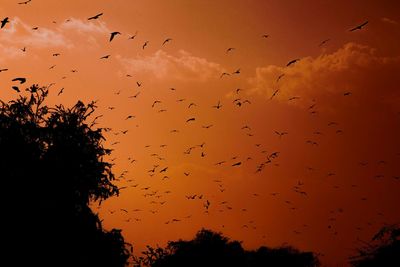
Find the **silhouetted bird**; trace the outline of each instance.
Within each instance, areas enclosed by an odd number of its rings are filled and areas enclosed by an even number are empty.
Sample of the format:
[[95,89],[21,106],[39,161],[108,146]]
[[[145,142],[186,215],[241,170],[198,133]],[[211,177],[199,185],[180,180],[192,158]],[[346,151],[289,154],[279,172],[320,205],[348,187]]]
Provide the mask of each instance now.
[[330,39],[326,39],[322,41],[319,45],[319,47],[320,47],[325,44],[329,41],[330,41]]
[[368,21],[365,21],[365,22],[349,30],[351,32],[358,30],[361,30],[364,26],[368,24]]
[[6,24],[10,22],[8,17],[6,17],[1,21],[1,25],[0,28],[3,28]]
[[169,42],[172,41],[172,38],[167,38],[167,40],[166,38],[162,44],[163,45],[164,45]]
[[22,84],[26,82],[26,78],[20,77],[12,79],[12,81],[17,81],[21,83],[19,84]]
[[289,61],[286,66],[288,67],[293,64],[294,64],[300,60],[301,59],[296,59]]
[[26,0],[28,1],[21,2],[17,3],[21,5],[23,4],[27,4],[33,0]]
[[114,38],[116,35],[120,35],[122,33],[115,31],[117,32],[113,32],[111,33],[109,41],[111,42]]
[[96,15],[88,18],[88,20],[92,20],[97,19],[104,14],[102,13],[100,13]]

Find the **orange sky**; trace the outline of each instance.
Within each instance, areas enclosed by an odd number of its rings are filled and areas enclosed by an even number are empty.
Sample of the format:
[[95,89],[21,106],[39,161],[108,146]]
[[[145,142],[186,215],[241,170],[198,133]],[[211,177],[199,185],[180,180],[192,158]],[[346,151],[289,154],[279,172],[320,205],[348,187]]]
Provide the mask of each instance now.
[[[343,266],[347,258],[360,243],[357,239],[368,240],[384,223],[399,223],[398,204],[400,200],[400,105],[400,76],[400,4],[395,1],[246,1],[230,0],[210,1],[162,0],[130,1],[126,0],[66,1],[34,0],[25,5],[19,5],[17,0],[1,0],[0,20],[9,16],[10,22],[0,32],[0,69],[9,69],[0,73],[1,99],[15,98],[18,94],[11,89],[14,77],[27,77],[27,84],[51,85],[49,103],[73,104],[78,100],[98,100],[99,126],[112,128],[106,144],[114,149],[112,157],[119,186],[123,187],[120,196],[104,202],[99,211],[107,227],[122,228],[126,241],[133,242],[137,253],[146,245],[164,245],[166,240],[191,237],[201,226],[217,230],[234,239],[243,240],[245,247],[250,249],[263,244],[274,246],[287,242],[301,249],[320,252],[324,266]],[[348,30],[368,20],[368,25],[352,33]],[[109,36],[112,31],[122,32],[110,43]],[[187,200],[187,195],[203,195],[203,199]],[[86,19],[99,13],[105,13],[95,21]],[[298,62],[286,68],[288,61],[299,58]],[[207,200],[211,203],[207,214],[203,205]],[[276,132],[288,132],[280,138]],[[221,109],[212,108],[220,101]],[[183,153],[193,146],[190,154]],[[168,37],[173,40],[162,45]],[[108,60],[99,58],[109,54]],[[185,123],[191,117],[196,121]],[[260,164],[265,166],[257,173]],[[239,69],[241,74],[231,74]],[[136,33],[135,39],[127,39]],[[126,120],[130,114],[136,117]],[[240,161],[240,166],[231,166]]]

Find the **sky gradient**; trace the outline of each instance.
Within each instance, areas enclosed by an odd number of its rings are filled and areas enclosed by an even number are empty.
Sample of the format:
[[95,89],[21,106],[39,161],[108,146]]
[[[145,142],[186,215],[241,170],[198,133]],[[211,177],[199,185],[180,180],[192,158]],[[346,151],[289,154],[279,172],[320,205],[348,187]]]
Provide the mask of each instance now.
[[[33,0],[25,5],[13,0],[3,0],[0,6],[0,21],[9,16],[10,21],[0,31],[0,69],[9,69],[0,72],[0,96],[3,101],[19,96],[11,87],[19,84],[11,80],[17,77],[25,77],[27,86],[36,83],[50,86],[49,104],[73,105],[78,100],[98,102],[96,126],[113,128],[106,135],[105,145],[115,150],[109,160],[113,161],[118,186],[122,187],[120,196],[103,202],[99,211],[107,227],[121,228],[127,241],[133,243],[137,254],[147,245],[164,245],[167,240],[190,237],[203,226],[221,232],[234,239],[242,240],[245,248],[250,249],[262,245],[277,246],[286,242],[301,249],[318,252],[324,266],[344,266],[349,256],[383,226],[399,222],[400,182],[400,50],[400,3],[393,1],[244,1],[232,0],[206,1],[194,0],[154,1],[103,0],[67,1]],[[366,21],[366,25],[359,30],[349,31]],[[121,32],[110,42],[110,32]],[[104,14],[95,20],[87,20],[98,13]],[[287,67],[294,58],[299,60]]]

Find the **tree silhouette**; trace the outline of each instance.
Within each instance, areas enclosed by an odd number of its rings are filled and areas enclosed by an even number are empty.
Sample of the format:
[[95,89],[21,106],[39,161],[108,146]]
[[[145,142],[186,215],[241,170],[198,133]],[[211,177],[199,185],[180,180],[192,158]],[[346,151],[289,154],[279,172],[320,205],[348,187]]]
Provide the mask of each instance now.
[[370,243],[365,243],[358,251],[358,255],[354,256],[350,258],[350,263],[355,267],[395,267],[400,266],[400,229],[399,225],[390,225],[382,228],[372,239]]
[[148,246],[146,251],[142,252],[143,256],[135,257],[134,261],[137,266],[166,267],[181,267],[185,266],[198,267],[202,266],[215,267],[227,266],[232,267],[259,267],[263,266],[280,267],[284,267],[288,266],[295,267],[310,267],[319,266],[319,262],[316,256],[310,252],[301,252],[291,247],[269,248],[265,247],[261,247],[254,251],[248,251],[243,249],[240,242],[236,241],[230,241],[220,233],[217,233],[210,230],[202,229],[196,234],[195,238],[189,241],[180,240],[178,241],[169,241],[166,248],[153,248]]
[[98,217],[89,207],[90,201],[101,201],[118,194],[118,189],[112,182],[114,178],[110,163],[106,162],[104,157],[110,154],[111,150],[105,149],[102,144],[104,128],[95,129],[86,122],[96,108],[95,101],[86,105],[79,101],[71,109],[60,105],[51,108],[43,104],[49,92],[47,88],[34,85],[25,90],[29,93],[7,103],[0,101],[0,167],[2,190],[3,215],[2,242],[3,254],[11,266],[125,266],[130,256],[129,246],[125,243],[120,230],[105,231]]

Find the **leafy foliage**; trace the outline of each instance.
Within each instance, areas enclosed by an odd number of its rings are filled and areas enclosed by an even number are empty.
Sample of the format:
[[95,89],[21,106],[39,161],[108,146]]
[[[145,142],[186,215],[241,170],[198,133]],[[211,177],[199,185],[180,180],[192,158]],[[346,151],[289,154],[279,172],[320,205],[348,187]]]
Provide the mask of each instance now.
[[350,263],[355,267],[393,267],[400,266],[400,229],[399,225],[388,225],[381,228],[376,235],[372,238],[370,243],[364,242],[363,246],[358,249],[358,255],[354,256],[350,258]]
[[47,88],[34,85],[27,89],[29,94],[7,103],[0,101],[0,164],[2,188],[2,199],[5,204],[4,211],[7,232],[3,241],[7,245],[11,264],[19,259],[21,243],[25,244],[24,248],[29,257],[25,256],[28,265],[39,266],[56,266],[61,266],[59,261],[72,266],[123,266],[127,264],[130,253],[119,230],[103,231],[99,218],[88,206],[93,199],[101,201],[118,194],[118,188],[112,183],[114,176],[111,169],[112,165],[103,159],[112,151],[103,147],[103,129],[94,129],[87,122],[90,115],[94,112],[96,107],[94,102],[85,105],[80,101],[71,108],[66,108],[61,105],[49,107],[44,104],[48,92]]
[[261,247],[254,251],[248,251],[243,249],[240,242],[236,241],[230,241],[220,233],[217,233],[210,230],[203,229],[198,232],[193,240],[187,241],[181,240],[168,242],[167,248],[152,248],[148,246],[146,251],[142,252],[142,256],[133,258],[136,266],[167,267],[172,266],[177,267],[190,266],[194,267],[207,266],[215,267],[219,266],[242,267],[275,266],[310,267],[319,266],[319,262],[316,256],[310,252],[301,252],[291,247],[272,248]]

